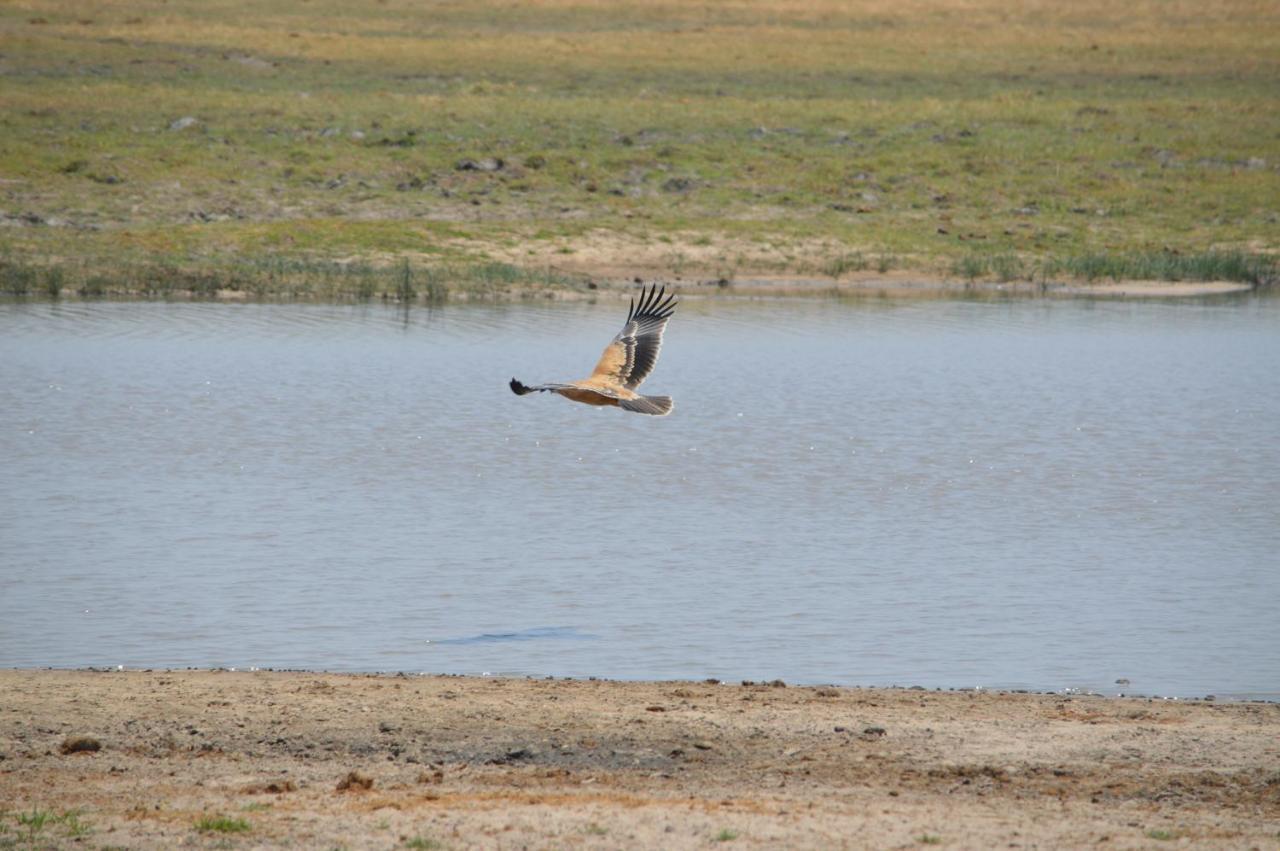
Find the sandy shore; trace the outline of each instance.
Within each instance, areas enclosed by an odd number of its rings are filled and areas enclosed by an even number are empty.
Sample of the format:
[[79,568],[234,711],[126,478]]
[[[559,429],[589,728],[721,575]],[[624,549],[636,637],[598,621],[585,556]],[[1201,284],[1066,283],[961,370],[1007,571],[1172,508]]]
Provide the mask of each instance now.
[[0,670],[0,847],[427,848],[957,847],[1276,848],[1280,841],[1280,705],[882,689],[848,689],[678,682],[640,683],[205,671],[112,672]]

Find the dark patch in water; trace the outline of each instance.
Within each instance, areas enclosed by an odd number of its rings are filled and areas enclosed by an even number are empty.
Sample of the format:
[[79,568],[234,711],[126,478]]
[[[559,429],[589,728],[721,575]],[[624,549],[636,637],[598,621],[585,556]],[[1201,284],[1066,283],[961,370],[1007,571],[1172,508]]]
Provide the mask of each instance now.
[[576,627],[540,627],[520,631],[500,633],[488,633],[466,637],[435,640],[430,642],[434,644],[463,645],[526,641],[546,639],[567,640],[594,640],[600,637],[580,632]]

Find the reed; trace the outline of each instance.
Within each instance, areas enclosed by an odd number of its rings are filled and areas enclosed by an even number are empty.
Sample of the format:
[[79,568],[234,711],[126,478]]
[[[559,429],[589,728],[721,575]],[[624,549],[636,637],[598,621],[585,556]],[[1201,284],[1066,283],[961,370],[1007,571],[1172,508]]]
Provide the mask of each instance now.
[[106,268],[70,262],[34,264],[10,257],[0,261],[0,294],[15,297],[59,297],[69,293],[85,299],[113,298],[190,299],[247,298],[262,300],[394,301],[401,303],[437,303],[453,298],[493,298],[534,295],[551,290],[585,289],[585,279],[544,269],[532,269],[488,261],[413,264],[407,259],[393,265],[294,258],[240,261],[226,266],[187,265],[177,262],[138,263]]
[[1280,276],[1280,260],[1274,255],[1228,250],[1210,250],[1188,253],[1171,251],[1087,253],[1075,255],[1057,255],[1030,260],[1012,254],[973,252],[958,258],[951,266],[951,273],[967,280],[1030,281],[1066,278],[1088,281],[1111,280],[1174,281],[1223,281],[1247,283],[1259,288],[1273,285]]

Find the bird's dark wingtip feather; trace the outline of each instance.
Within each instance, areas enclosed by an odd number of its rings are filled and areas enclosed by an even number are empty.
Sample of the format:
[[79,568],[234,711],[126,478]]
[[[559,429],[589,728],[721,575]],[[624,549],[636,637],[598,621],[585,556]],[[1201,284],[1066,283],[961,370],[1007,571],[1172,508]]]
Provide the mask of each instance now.
[[524,395],[531,392],[529,388],[513,377],[509,383],[509,386],[513,393],[517,395]]
[[663,319],[670,316],[677,302],[675,292],[667,294],[665,284],[660,287],[656,282],[647,288],[642,285],[638,301],[633,296],[631,309],[629,312],[627,322],[643,317],[648,318]]

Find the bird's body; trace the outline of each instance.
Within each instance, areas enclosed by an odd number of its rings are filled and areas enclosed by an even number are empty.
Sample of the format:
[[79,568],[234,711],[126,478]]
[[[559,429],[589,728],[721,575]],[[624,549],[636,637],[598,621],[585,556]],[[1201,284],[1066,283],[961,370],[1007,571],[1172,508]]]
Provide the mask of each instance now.
[[519,396],[534,392],[552,392],[574,401],[597,406],[615,406],[630,411],[660,416],[670,413],[674,404],[668,396],[644,396],[635,391],[654,368],[661,346],[663,332],[676,304],[674,295],[665,295],[665,287],[659,290],[656,285],[641,291],[638,305],[634,298],[624,327],[604,351],[589,378],[569,383],[526,386],[513,377],[510,383],[511,390]]

